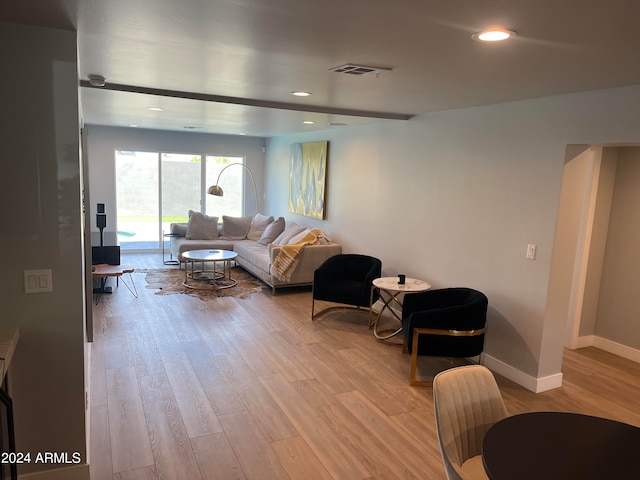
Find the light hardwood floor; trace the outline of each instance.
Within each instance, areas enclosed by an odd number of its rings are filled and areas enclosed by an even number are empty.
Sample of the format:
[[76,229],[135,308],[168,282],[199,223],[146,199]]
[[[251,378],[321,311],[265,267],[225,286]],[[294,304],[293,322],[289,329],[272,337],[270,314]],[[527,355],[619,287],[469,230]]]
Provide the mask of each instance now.
[[[154,295],[154,290],[147,289],[143,273],[133,273],[139,296],[136,300],[122,285],[94,307],[95,340],[92,346],[90,406],[91,430],[91,480],[160,479],[278,480],[445,479],[434,428],[432,389],[408,386],[409,360],[399,347],[377,342],[368,328],[366,313],[338,312],[310,321],[310,289],[286,290],[273,296],[268,288],[246,300],[226,298],[204,301],[185,295]],[[592,348],[564,353],[564,387],[536,395],[497,375],[509,414],[541,410],[573,411],[607,417],[640,426],[640,365]],[[121,263],[139,268],[163,268],[159,254],[123,254]]]

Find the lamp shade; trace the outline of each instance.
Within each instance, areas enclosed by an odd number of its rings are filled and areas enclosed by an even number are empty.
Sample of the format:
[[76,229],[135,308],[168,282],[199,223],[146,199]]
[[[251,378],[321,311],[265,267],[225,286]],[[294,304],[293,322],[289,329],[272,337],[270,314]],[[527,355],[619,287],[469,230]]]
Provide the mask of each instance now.
[[207,193],[216,196],[223,196],[223,189],[219,185],[220,178],[225,170],[235,165],[237,165],[247,170],[248,172],[253,186],[255,198],[255,208],[256,214],[258,211],[258,195],[256,186],[254,178],[252,173],[250,169],[245,164],[241,163],[231,163],[223,168],[218,175],[218,178],[216,184],[209,187]]
[[209,186],[208,193],[209,194],[217,196],[223,196],[224,194],[222,187],[221,187],[218,185],[214,185],[210,187]]

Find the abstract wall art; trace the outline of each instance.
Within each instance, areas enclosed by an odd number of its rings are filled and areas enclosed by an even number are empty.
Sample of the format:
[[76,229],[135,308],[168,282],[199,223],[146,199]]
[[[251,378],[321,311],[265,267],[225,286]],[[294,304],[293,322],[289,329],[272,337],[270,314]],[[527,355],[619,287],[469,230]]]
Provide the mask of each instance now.
[[328,146],[328,141],[300,143],[291,145],[290,166],[290,184],[289,211],[294,213],[318,219],[325,219],[325,198]]

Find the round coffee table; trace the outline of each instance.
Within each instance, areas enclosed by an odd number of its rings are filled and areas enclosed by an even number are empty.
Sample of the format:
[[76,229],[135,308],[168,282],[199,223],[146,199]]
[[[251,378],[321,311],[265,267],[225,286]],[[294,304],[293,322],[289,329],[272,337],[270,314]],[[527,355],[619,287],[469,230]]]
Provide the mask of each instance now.
[[[185,287],[193,289],[220,289],[229,288],[235,286],[237,282],[231,276],[231,262],[237,257],[237,253],[225,250],[205,249],[182,252],[182,256],[185,261],[185,278],[183,284]],[[201,263],[201,269],[196,269],[196,263]]]
[[[422,292],[432,288],[428,282],[422,280],[411,278],[406,278],[404,284],[398,284],[398,277],[381,277],[373,280],[372,289],[377,288],[380,293],[380,298],[383,302],[383,306],[377,314],[373,324],[373,332],[376,338],[382,340],[388,339],[398,334],[402,331],[402,319],[390,305],[394,303],[402,309],[402,303],[398,296],[403,293],[409,293]],[[383,313],[387,308],[391,313],[400,323],[399,328],[394,330],[379,331],[378,327],[379,321]],[[374,307],[371,304],[370,308]]]

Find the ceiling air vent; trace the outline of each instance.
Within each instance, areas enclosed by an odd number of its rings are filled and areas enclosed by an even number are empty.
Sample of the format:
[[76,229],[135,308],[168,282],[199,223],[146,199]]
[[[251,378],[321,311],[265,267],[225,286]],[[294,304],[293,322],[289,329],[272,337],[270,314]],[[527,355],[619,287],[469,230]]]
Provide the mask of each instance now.
[[358,76],[372,76],[379,77],[382,73],[391,71],[391,68],[371,67],[359,65],[351,64],[346,64],[337,67],[331,68],[330,71],[346,74]]

